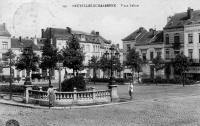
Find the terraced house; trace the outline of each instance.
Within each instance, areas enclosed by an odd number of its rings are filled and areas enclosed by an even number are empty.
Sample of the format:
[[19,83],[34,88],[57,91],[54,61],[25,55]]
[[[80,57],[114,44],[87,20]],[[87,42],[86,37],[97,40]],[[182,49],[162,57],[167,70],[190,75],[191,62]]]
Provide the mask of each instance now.
[[[140,28],[122,40],[123,41],[124,53],[124,57],[126,56],[127,52],[130,48],[136,48],[136,51],[138,51],[140,55],[144,60],[146,59],[150,61],[149,63],[149,67],[143,67],[143,73],[145,73],[150,77],[154,77],[155,72],[151,64],[151,60],[157,55],[161,55],[161,56],[165,61],[166,67],[163,71],[159,71],[162,73],[156,73],[163,76],[164,78],[171,79],[175,77],[176,73],[174,73],[174,69],[173,65],[174,59],[176,55],[181,53],[182,51],[188,58],[188,60],[190,60],[192,64],[189,66],[189,70],[186,75],[191,78],[199,80],[200,70],[199,61],[200,63],[200,10],[194,10],[190,8],[188,8],[186,12],[176,13],[172,16],[167,17],[167,24],[164,26],[163,31],[156,31],[152,29],[147,32],[144,28]],[[126,60],[125,58],[124,61]]]
[[[194,10],[190,8],[187,8],[189,9],[185,12],[177,13],[172,16],[168,17],[168,21],[165,27],[164,28],[164,33],[165,53],[165,59],[169,64],[172,62],[176,55],[182,52],[188,57],[191,59],[192,63],[188,72],[187,76],[189,77],[189,76],[193,78],[194,79],[198,77],[196,76],[199,72],[198,66],[199,52],[198,44],[199,42],[199,33],[200,31],[198,31],[198,22],[200,22],[200,11],[198,10]],[[172,63],[168,68],[169,78],[173,78],[175,74],[174,71]]]
[[[96,31],[91,31],[91,33],[87,33],[85,32],[72,30],[71,28],[67,27],[66,29],[58,28],[50,28],[42,29],[42,37],[43,39],[47,39],[47,38],[52,40],[52,44],[57,48],[60,50],[61,49],[66,46],[67,42],[69,42],[69,38],[71,35],[72,34],[76,36],[77,37],[84,54],[85,54],[85,56],[84,65],[87,66],[88,65],[88,61],[90,60],[92,56],[95,56],[99,58],[104,55],[104,54],[106,51],[110,52],[109,47],[110,49],[111,43],[111,41],[105,39]],[[84,69],[83,71],[79,71],[86,77],[92,77],[93,75],[92,70],[88,69]],[[97,71],[97,77],[103,77],[103,74],[101,70]],[[62,77],[61,77],[63,81],[65,72],[63,69],[61,72]],[[69,75],[73,73],[72,70],[68,69],[67,68],[67,72]],[[58,79],[58,72],[55,72],[55,79]],[[120,54],[122,55],[122,53]],[[122,56],[120,57],[122,58]]]
[[[126,55],[131,48],[135,48],[136,50],[144,61],[148,61],[146,62],[148,63],[142,66],[142,70],[143,72],[141,74],[143,78],[153,78],[157,75],[164,77],[164,70],[161,70],[156,73],[153,67],[152,60],[158,55],[160,55],[163,59],[164,57],[164,50],[163,35],[163,31],[157,31],[153,29],[149,29],[149,31],[148,32],[145,28],[141,27],[126,37],[121,41],[123,41],[124,53],[124,57],[126,57]],[[125,68],[124,75],[125,79],[126,77],[130,76],[131,72],[130,70],[126,69]],[[132,45],[131,46],[129,49],[125,47],[129,47],[129,45],[128,44]],[[126,59],[123,60],[126,61]]]

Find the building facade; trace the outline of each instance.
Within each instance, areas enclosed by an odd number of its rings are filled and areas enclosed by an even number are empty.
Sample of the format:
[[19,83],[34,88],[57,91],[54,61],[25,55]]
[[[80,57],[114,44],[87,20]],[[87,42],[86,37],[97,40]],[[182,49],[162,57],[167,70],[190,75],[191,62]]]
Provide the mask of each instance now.
[[[164,72],[165,71],[161,70],[156,73],[153,67],[152,60],[158,55],[160,55],[162,59],[163,57],[164,59],[164,50],[163,35],[163,31],[157,31],[153,29],[149,29],[149,31],[148,31],[144,28],[140,28],[138,29],[126,37],[121,41],[123,41],[124,53],[124,57],[127,57],[126,56],[128,52],[131,48],[135,48],[136,52],[138,52],[143,61],[147,62],[143,65],[142,66],[142,70],[141,74],[142,78],[153,78],[157,76],[158,75],[163,77],[164,76]],[[126,78],[133,75],[130,74],[132,73],[130,69],[126,68],[124,71],[124,77]],[[126,58],[125,58],[124,58],[124,62],[126,62]],[[136,73],[135,75],[137,75]]]
[[[110,52],[109,48],[111,47],[111,41],[105,39],[98,33],[100,32],[93,31],[90,33],[84,33],[86,32],[72,30],[71,28],[67,27],[66,29],[58,28],[50,28],[42,29],[42,39],[51,39],[53,45],[60,50],[66,46],[70,39],[69,39],[72,34],[77,38],[79,42],[83,52],[85,56],[84,63],[83,61],[84,66],[88,66],[88,63],[92,56],[96,56],[99,60],[107,50],[110,54]],[[87,78],[89,77],[93,77],[93,71],[90,69],[85,68],[83,71],[80,71],[81,75],[82,74]],[[100,70],[98,70],[97,73],[97,77],[102,78],[103,76],[103,72]],[[64,68],[61,72],[61,80],[65,79],[64,78],[65,72]],[[68,75],[72,75],[73,71],[70,69],[66,69]],[[59,76],[57,71],[55,71],[55,79],[57,80]],[[121,58],[123,57],[121,51]]]
[[[188,57],[197,59],[199,53],[198,50],[198,46],[197,41],[198,36],[197,35],[198,33],[197,28],[198,30],[198,25],[193,25],[200,21],[200,11],[198,10],[194,11],[193,9],[189,8],[188,9],[186,12],[177,13],[172,16],[168,17],[168,21],[165,27],[164,28],[164,33],[165,53],[165,59],[169,64],[167,69],[168,73],[169,78],[174,78],[175,73],[174,72],[173,64],[173,60],[176,56],[178,54],[182,52]],[[193,65],[195,65],[195,64],[191,64],[190,68],[194,69],[193,68]]]

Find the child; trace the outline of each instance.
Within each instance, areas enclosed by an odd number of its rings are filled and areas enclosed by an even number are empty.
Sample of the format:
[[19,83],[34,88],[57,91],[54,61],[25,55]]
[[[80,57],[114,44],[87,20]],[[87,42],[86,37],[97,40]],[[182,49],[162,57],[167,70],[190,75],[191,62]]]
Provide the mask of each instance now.
[[132,101],[133,89],[133,83],[131,81],[128,88],[129,92],[130,98]]

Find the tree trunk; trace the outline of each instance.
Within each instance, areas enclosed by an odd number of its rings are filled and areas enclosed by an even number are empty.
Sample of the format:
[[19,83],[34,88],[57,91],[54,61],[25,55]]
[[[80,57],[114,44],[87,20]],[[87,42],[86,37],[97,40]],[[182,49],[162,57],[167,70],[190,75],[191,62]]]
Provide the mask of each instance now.
[[139,70],[138,73],[138,83],[140,83],[139,78]]
[[134,71],[132,69],[132,83],[134,83]]
[[94,85],[95,85],[96,73],[96,69],[93,69],[93,75]]
[[75,77],[75,70],[73,68],[73,77]]
[[51,85],[51,69],[49,69],[49,88]]
[[180,74],[182,75],[182,82],[184,88],[185,85],[185,78],[184,73]]

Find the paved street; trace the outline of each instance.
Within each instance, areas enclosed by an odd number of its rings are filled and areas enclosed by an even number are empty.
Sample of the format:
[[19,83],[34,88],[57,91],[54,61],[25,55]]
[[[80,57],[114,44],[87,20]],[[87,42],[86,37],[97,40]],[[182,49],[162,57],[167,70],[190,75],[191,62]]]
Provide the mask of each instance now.
[[[156,86],[153,85],[149,86],[135,86],[134,100],[130,103],[126,104],[117,105],[100,107],[83,109],[76,109],[54,110],[46,110],[17,107],[5,105],[0,104],[0,123],[1,125],[5,124],[5,121],[11,119],[15,119],[19,121],[22,126],[77,126],[102,126],[100,125],[109,126],[138,126],[136,125],[143,126],[149,125],[158,126],[182,126],[186,125],[193,126],[200,125],[200,86],[197,85],[193,86],[184,86],[186,87],[178,86]],[[123,86],[119,86],[119,93],[121,97],[127,98],[127,85]],[[104,88],[104,86],[97,85],[98,88]]]

